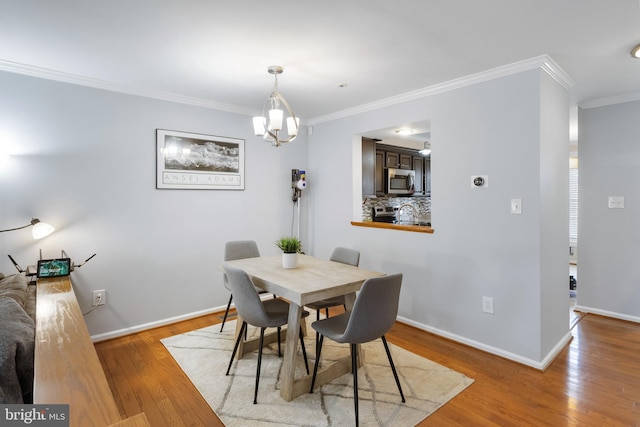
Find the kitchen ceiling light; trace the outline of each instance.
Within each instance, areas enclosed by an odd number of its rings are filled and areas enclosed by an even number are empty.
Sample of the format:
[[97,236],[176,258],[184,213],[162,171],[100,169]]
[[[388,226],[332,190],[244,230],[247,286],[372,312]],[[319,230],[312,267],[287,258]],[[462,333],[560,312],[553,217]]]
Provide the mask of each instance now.
[[[296,117],[287,101],[278,91],[278,75],[283,73],[283,68],[280,66],[268,66],[268,72],[274,75],[275,79],[274,87],[272,92],[264,104],[262,116],[253,117],[254,132],[256,136],[261,136],[266,140],[272,143],[272,145],[277,147],[284,143],[293,141],[297,136],[299,125],[299,118]],[[281,103],[286,109],[288,114],[287,121],[288,138],[281,140],[281,133],[283,126],[283,111],[280,107]]]
[[419,151],[419,153],[425,156],[426,156],[430,155],[431,151],[430,142],[425,140],[423,149]]
[[632,49],[630,53],[632,57],[636,59],[640,59],[640,44],[639,44]]
[[415,130],[406,128],[396,129],[395,133],[403,136],[410,135],[414,133],[414,131]]

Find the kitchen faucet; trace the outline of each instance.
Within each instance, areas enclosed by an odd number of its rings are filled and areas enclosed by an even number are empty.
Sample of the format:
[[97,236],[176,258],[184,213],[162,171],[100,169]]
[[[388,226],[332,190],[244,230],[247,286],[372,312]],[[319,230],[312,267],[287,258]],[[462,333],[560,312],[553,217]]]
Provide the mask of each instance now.
[[417,221],[419,217],[419,214],[416,208],[410,203],[404,203],[398,207],[396,217],[397,222],[400,223],[401,221],[401,210],[407,207],[411,209],[413,213],[414,219],[414,221]]

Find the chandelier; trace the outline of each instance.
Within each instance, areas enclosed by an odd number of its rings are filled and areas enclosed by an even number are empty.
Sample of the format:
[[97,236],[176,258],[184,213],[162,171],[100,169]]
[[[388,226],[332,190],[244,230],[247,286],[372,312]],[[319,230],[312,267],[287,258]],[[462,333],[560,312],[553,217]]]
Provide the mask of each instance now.
[[[261,136],[267,141],[271,142],[273,146],[277,147],[284,143],[292,141],[297,137],[299,122],[299,118],[296,117],[287,101],[278,91],[278,75],[283,73],[283,68],[280,66],[268,66],[268,72],[274,75],[275,79],[274,87],[272,92],[264,104],[262,116],[253,117],[254,132],[256,136]],[[280,107],[281,103],[286,108],[288,116],[286,121],[287,125],[288,136],[286,139],[282,138],[284,112]]]

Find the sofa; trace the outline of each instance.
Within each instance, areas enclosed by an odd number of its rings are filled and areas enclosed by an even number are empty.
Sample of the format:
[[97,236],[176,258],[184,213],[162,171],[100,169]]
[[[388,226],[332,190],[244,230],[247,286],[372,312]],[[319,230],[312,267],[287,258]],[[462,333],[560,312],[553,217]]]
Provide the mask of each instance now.
[[4,404],[27,403],[32,403],[33,397],[34,354],[35,342],[35,314],[36,288],[35,284],[29,284],[24,274],[6,275],[0,272],[0,403]]

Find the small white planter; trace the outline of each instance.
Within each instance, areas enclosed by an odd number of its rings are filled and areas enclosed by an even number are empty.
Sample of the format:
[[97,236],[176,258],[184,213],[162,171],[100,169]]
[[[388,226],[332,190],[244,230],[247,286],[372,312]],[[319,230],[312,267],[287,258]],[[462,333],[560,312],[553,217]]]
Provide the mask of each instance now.
[[282,267],[286,269],[292,269],[297,267],[298,261],[298,254],[296,253],[282,253]]

